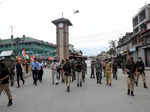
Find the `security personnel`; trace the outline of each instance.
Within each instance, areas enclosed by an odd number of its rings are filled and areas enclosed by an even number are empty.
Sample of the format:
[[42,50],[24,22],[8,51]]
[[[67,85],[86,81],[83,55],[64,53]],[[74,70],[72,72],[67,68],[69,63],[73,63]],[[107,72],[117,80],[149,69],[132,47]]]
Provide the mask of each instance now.
[[95,63],[96,71],[97,84],[101,84],[102,76],[102,65],[99,59],[96,59],[96,65]]
[[138,86],[139,75],[140,76],[141,74],[142,77],[144,88],[148,88],[146,84],[145,75],[144,70],[145,72],[145,67],[143,62],[141,58],[142,57],[139,57],[137,62],[136,63],[136,77],[137,75],[136,80],[136,86]]
[[65,81],[64,76],[64,72],[63,67],[65,63],[65,62],[66,61],[62,60],[60,65],[60,69],[61,81],[63,84]]
[[21,79],[23,83],[24,86],[24,81],[25,83],[23,76],[23,69],[21,63],[21,61],[18,61],[16,65],[16,66],[17,80],[18,88],[20,88],[20,85],[19,80]]
[[9,102],[8,101],[8,106],[11,106],[13,104],[12,101],[12,97],[11,92],[9,86],[9,74],[8,69],[5,65],[4,63],[0,62],[0,96],[1,94],[4,90],[6,94],[7,94]]
[[112,84],[112,77],[111,79],[112,75],[111,77],[112,73],[112,64],[110,59],[107,59],[106,62],[105,66],[106,80],[106,85],[107,85],[111,86]]
[[36,57],[33,62],[31,64],[32,71],[33,79],[33,83],[36,87],[37,85],[38,75],[39,67],[40,69],[39,64],[39,62],[38,64]]
[[78,86],[82,87],[82,66],[83,68],[82,63],[82,59],[81,58],[77,58],[76,68],[77,82],[77,87],[80,87]]
[[93,60],[91,63],[91,74],[90,78],[95,78],[95,62]]
[[134,88],[135,76],[136,66],[134,62],[132,56],[131,58],[129,54],[126,66],[126,71],[128,75],[128,80],[127,78],[128,86],[128,90],[127,94],[130,95],[131,93],[131,96],[134,96]]
[[70,92],[70,88],[71,74],[71,65],[68,58],[67,60],[66,58],[66,62],[63,67],[63,68],[66,78],[67,93],[68,92]]
[[113,78],[117,80],[118,76],[117,78],[117,63],[115,59],[112,65],[113,67],[112,66],[113,70],[112,68],[113,74]]
[[82,66],[82,81],[85,82],[85,77],[87,70],[87,65],[84,59],[83,58],[82,64],[83,68]]

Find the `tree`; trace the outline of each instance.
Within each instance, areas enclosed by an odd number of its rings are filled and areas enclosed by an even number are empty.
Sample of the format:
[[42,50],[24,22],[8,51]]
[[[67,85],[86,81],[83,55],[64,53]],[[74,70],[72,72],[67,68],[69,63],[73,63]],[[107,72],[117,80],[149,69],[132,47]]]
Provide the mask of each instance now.
[[107,52],[107,54],[112,55],[116,54],[115,53],[115,50],[112,48],[110,48]]
[[110,47],[109,45],[110,48],[108,52],[110,55],[116,55],[116,40],[111,40],[109,43]]

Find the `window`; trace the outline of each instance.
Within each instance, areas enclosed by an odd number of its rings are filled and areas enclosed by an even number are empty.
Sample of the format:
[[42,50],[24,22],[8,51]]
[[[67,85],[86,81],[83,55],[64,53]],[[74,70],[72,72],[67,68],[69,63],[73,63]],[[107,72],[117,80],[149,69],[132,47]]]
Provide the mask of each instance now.
[[139,30],[138,26],[135,30],[134,28],[134,33],[137,33]]
[[146,17],[146,13],[145,8],[139,15],[139,21],[142,22]]
[[136,16],[133,20],[133,26],[136,26],[138,23],[138,16]]

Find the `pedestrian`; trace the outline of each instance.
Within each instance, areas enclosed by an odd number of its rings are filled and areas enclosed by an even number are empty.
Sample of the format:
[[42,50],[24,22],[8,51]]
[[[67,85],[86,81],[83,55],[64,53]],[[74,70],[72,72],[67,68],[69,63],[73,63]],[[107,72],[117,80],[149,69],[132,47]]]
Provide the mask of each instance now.
[[60,70],[61,82],[64,83],[65,82],[64,77],[64,72],[63,67],[65,63],[65,61],[63,59],[60,64]]
[[5,65],[5,64],[0,62],[0,96],[3,91],[4,91],[8,97],[9,102],[8,100],[8,106],[11,106],[13,104],[12,101],[12,97],[11,92],[9,86],[9,74],[8,69]]
[[127,61],[123,60],[121,65],[122,67],[122,73],[125,74],[125,70],[126,66],[125,68],[126,64],[126,62]]
[[57,80],[60,80],[60,73],[61,69],[60,66],[60,62],[58,60],[56,63],[57,67],[56,65],[57,73]]
[[106,77],[105,68],[106,62],[106,58],[103,62],[103,69],[104,77]]
[[134,96],[134,90],[135,76],[136,66],[134,62],[132,56],[131,58],[129,54],[128,57],[128,58],[126,66],[126,70],[128,77],[127,81],[128,83],[128,89],[127,94],[133,96]]
[[39,81],[42,82],[43,76],[43,69],[44,65],[43,65],[42,61],[39,61],[39,72],[38,73]]
[[26,70],[26,74],[28,74],[28,64],[27,60],[25,64]]
[[71,65],[68,58],[67,60],[66,58],[66,61],[63,67],[64,73],[66,77],[66,80],[67,92],[70,92],[70,88],[71,74]]
[[91,74],[90,78],[95,78],[95,62],[93,60],[91,63]]
[[76,60],[75,59],[71,59],[71,66],[72,78],[72,82],[76,80]]
[[19,82],[21,78],[23,84],[23,86],[25,82],[23,76],[23,68],[21,63],[22,62],[18,60],[16,65],[16,69],[17,79],[18,88],[20,88],[20,83]]
[[144,88],[148,88],[146,84],[145,73],[144,74],[145,69],[144,62],[143,62],[141,57],[139,57],[137,62],[136,63],[136,86],[138,86],[139,75],[140,76],[142,76],[143,84]]
[[80,87],[78,86],[82,87],[82,59],[81,58],[77,58],[76,68],[77,82],[77,87]]
[[39,65],[36,58],[34,58],[33,62],[31,63],[32,73],[33,79],[33,83],[36,87],[37,86],[38,74]]
[[102,64],[99,59],[96,59],[96,63],[95,66],[96,70],[96,74],[97,84],[101,84],[102,76]]
[[112,66],[111,59],[107,59],[106,62],[105,68],[106,78],[106,85],[107,85],[111,86],[112,84],[112,77],[111,79],[112,75],[111,77],[112,73]]
[[84,59],[83,58],[82,64],[83,68],[82,66],[82,81],[85,82],[85,78],[87,70],[87,65]]
[[117,70],[118,69],[117,65],[118,67],[117,62],[118,61],[114,60],[112,66],[113,79],[116,79],[116,81],[118,77],[117,76]]
[[58,84],[57,77],[57,65],[56,60],[53,60],[52,66],[51,70],[52,68],[52,85],[56,85],[55,84],[57,85]]

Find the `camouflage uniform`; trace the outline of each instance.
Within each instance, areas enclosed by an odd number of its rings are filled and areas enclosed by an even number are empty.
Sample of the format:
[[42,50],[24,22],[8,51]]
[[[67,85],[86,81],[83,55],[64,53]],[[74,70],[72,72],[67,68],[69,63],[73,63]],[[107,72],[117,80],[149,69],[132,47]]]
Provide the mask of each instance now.
[[130,95],[131,93],[131,96],[134,96],[134,90],[135,76],[136,66],[132,58],[131,61],[129,58],[126,65],[126,69],[128,76],[127,83],[128,81],[128,93],[126,94]]
[[77,82],[77,87],[80,87],[78,86],[82,87],[82,66],[83,68],[81,60],[77,60],[76,68]]
[[96,68],[96,72],[97,84],[99,84],[97,83],[101,84],[102,76],[102,65],[100,61],[98,59],[95,66]]
[[85,61],[83,61],[82,66],[83,66],[82,69],[82,79],[84,83],[85,81],[85,77],[87,70],[87,65]]
[[91,77],[89,78],[95,78],[95,64],[92,60],[91,65]]
[[3,62],[0,62],[0,96],[3,91],[7,94],[9,102],[8,101],[8,106],[11,106],[12,104],[12,97],[11,92],[9,86],[9,75],[10,75],[7,68]]

